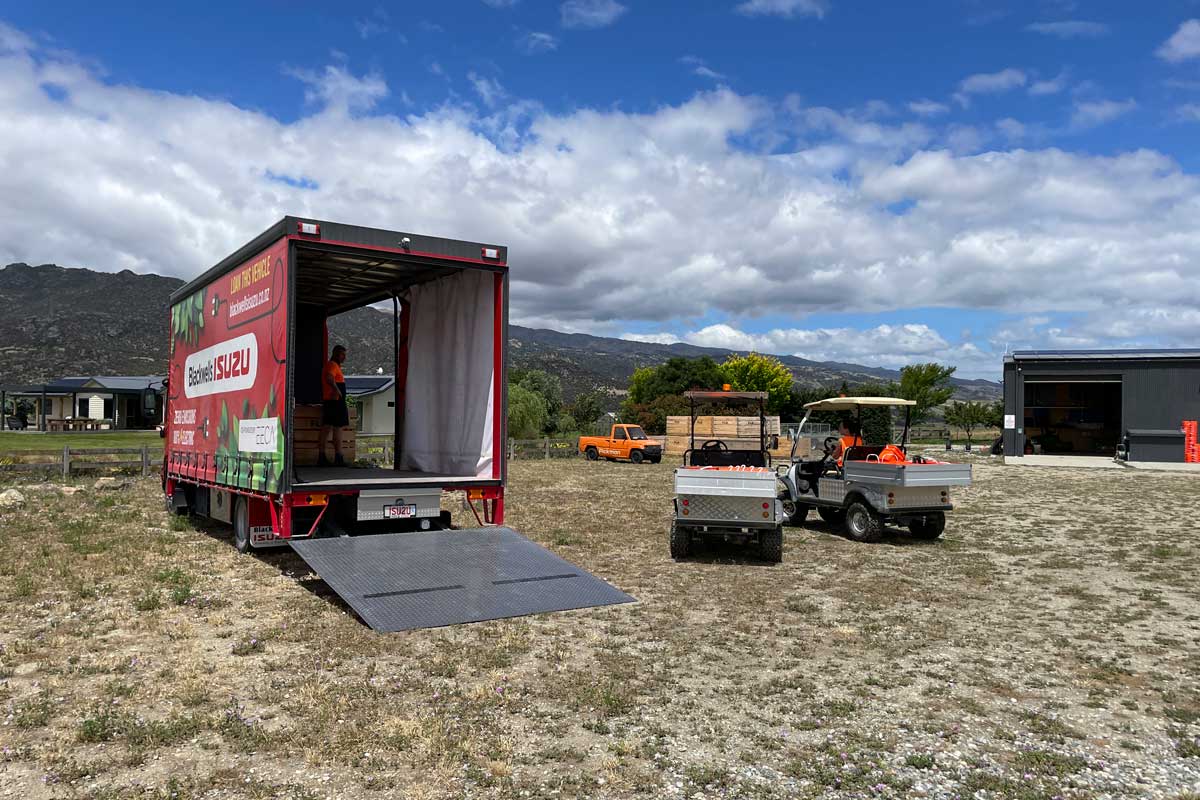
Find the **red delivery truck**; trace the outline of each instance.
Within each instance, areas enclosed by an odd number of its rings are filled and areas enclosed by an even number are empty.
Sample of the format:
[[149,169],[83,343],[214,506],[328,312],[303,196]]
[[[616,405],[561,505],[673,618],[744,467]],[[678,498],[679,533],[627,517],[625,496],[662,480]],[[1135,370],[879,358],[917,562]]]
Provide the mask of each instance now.
[[[482,524],[504,523],[507,307],[508,293],[507,248],[498,245],[455,240],[287,216],[171,296],[171,333],[162,484],[170,509],[231,522],[238,550],[278,545],[323,534],[435,530],[449,525],[440,503],[445,492],[465,493]],[[391,312],[395,383],[393,464],[318,466],[321,431],[322,372],[330,353],[328,318],[367,305]],[[351,456],[354,430],[344,433]]]

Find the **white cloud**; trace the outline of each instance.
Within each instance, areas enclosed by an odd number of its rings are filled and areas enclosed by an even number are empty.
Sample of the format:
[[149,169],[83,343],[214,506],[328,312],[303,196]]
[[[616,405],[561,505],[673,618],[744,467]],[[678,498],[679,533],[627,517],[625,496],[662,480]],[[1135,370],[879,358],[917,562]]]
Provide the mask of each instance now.
[[612,24],[627,11],[626,7],[615,0],[566,0],[560,7],[562,25],[567,28],[591,29],[605,27]]
[[1157,50],[1157,56],[1173,64],[1200,57],[1200,19],[1190,19],[1181,24],[1177,31]]
[[998,121],[996,124],[997,129],[1011,142],[1017,142],[1024,138],[1026,133],[1026,126],[1018,120],[1011,118],[1005,118]]
[[678,335],[666,333],[650,334],[652,333],[625,333],[618,337],[624,340],[666,345],[681,342],[682,338]]
[[1129,99],[1122,101],[1105,100],[1093,101],[1076,101],[1071,120],[1072,127],[1076,129],[1085,129],[1094,127],[1107,123],[1135,110],[1139,106],[1134,99]]
[[1063,70],[1056,78],[1032,82],[1029,88],[1029,94],[1035,96],[1043,96],[1059,94],[1067,88],[1069,84],[1069,76],[1067,72]]
[[[110,84],[97,69],[49,53],[12,50],[0,57],[0,217],[6,221],[0,259],[195,276],[287,213],[508,244],[512,253],[512,319],[519,324],[543,321],[557,328],[624,331],[652,322],[657,330],[680,330],[702,317],[740,330],[760,315],[786,318],[817,312],[860,314],[919,305],[1018,314],[1073,314],[1074,323],[1055,325],[1065,337],[1120,312],[1153,321],[1162,308],[1179,314],[1200,312],[1200,179],[1160,152],[1139,150],[1104,156],[1050,149],[959,154],[944,148],[944,132],[909,122],[890,125],[882,107],[842,111],[779,103],[722,89],[639,113],[583,108],[556,113],[507,96],[494,110],[457,101],[397,117],[372,108],[389,92],[381,77],[357,74],[345,63],[301,74],[310,104],[298,118],[284,119],[223,100]],[[782,350],[879,363],[926,352],[957,359],[966,345],[894,324],[890,335],[908,343],[854,345],[866,335],[775,337]],[[745,141],[781,143],[755,151]],[[483,91],[504,91],[485,78]]]
[[518,49],[527,54],[532,55],[553,51],[558,48],[559,43],[556,37],[548,33],[531,31],[522,35],[517,42]]
[[482,0],[487,5],[499,9],[505,9],[514,7],[519,0]]
[[1031,24],[1027,26],[1027,30],[1041,34],[1054,36],[1065,39],[1078,38],[1098,38],[1106,35],[1110,32],[1109,25],[1090,21],[1068,20],[1064,21]]
[[958,92],[954,96],[964,106],[970,103],[970,96],[978,94],[997,93],[1008,91],[1024,86],[1027,81],[1027,76],[1023,70],[1012,68],[1008,68],[997,72],[973,74],[961,81]]
[[1194,122],[1200,122],[1200,104],[1192,103],[1188,103],[1180,106],[1175,109],[1175,113],[1177,118],[1183,121]]
[[697,76],[707,78],[718,81],[724,81],[727,76],[710,68],[703,59],[693,55],[688,55],[680,58],[679,62],[692,68],[692,73]]
[[285,72],[306,84],[305,101],[344,113],[368,111],[389,94],[387,84],[379,74],[372,73],[359,78],[341,66],[328,65],[322,72],[288,68]]
[[921,100],[911,102],[907,105],[911,112],[921,116],[935,116],[947,113],[950,108],[945,104],[926,99]]
[[824,0],[747,0],[735,7],[739,13],[750,16],[777,16],[787,18],[792,18],[804,16],[813,16],[822,18],[828,10],[828,3]]
[[0,19],[0,55],[26,52],[35,48],[32,40],[22,32],[6,24]]
[[506,90],[494,79],[482,76],[472,70],[467,77],[472,86],[483,102],[489,107],[495,107],[499,101],[505,98],[507,94]]

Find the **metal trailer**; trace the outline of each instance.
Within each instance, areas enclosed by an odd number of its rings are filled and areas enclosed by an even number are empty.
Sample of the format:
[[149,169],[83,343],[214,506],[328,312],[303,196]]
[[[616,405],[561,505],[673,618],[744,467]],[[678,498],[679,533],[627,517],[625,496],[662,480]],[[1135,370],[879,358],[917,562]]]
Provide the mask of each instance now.
[[[674,471],[674,513],[670,533],[670,552],[673,559],[687,558],[704,539],[755,544],[763,560],[775,563],[782,561],[783,541],[783,506],[777,495],[777,476],[770,466],[765,417],[766,392],[724,392],[686,392],[691,415],[689,448],[684,453],[682,466]],[[757,406],[760,420],[759,450],[732,450],[720,439],[706,440],[696,447],[695,426],[697,407],[711,404]]]
[[807,460],[796,458],[794,444],[789,464],[779,466],[776,473],[783,488],[780,495],[784,524],[791,525],[803,523],[811,507],[827,522],[843,524],[847,535],[855,541],[872,542],[881,539],[885,524],[906,526],[915,537],[936,540],[944,530],[947,512],[952,510],[950,486],[970,486],[972,477],[971,465],[945,463],[907,453],[907,439],[912,401],[895,398],[869,397],[838,397],[806,404],[800,432],[814,411],[857,411],[860,421],[863,407],[902,407],[906,409],[904,431],[900,445],[851,446],[844,454],[840,466],[833,457],[839,437],[827,437],[822,458]]

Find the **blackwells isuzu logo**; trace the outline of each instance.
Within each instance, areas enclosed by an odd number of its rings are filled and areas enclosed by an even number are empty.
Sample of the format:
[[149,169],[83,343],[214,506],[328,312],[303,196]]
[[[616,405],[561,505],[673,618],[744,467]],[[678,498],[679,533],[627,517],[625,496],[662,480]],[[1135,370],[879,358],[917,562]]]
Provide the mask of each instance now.
[[247,334],[212,346],[191,355],[185,360],[185,396],[191,398],[250,388],[255,384],[258,356],[256,335]]

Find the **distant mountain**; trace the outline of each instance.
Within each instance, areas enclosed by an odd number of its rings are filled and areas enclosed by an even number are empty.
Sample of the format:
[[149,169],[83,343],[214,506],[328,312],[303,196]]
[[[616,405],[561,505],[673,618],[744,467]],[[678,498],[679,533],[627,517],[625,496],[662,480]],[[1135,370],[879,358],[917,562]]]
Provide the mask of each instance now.
[[[0,384],[42,383],[62,376],[83,374],[134,375],[165,373],[168,335],[168,297],[183,282],[178,279],[130,272],[108,273],[50,265],[34,266],[18,263],[0,269]],[[544,370],[560,377],[568,398],[592,389],[624,390],[635,367],[661,364],[671,357],[708,355],[720,362],[733,351],[680,344],[665,345],[510,326],[510,351],[512,367]],[[392,373],[392,314],[365,307],[330,319],[330,338],[348,347],[347,373]],[[852,364],[811,361],[791,356],[780,356],[800,384],[813,387],[899,380],[897,371]],[[1000,397],[1001,385],[987,380],[954,380],[959,399],[991,400]]]

